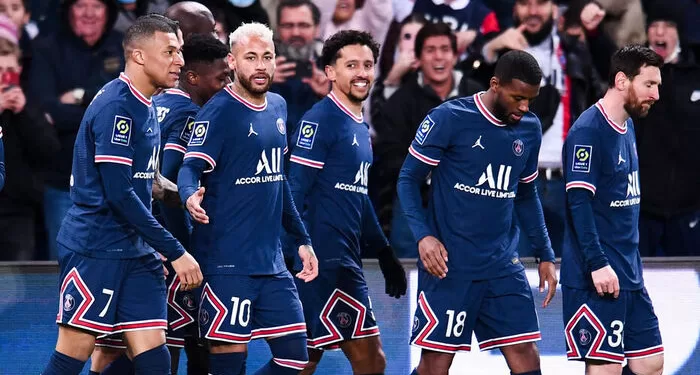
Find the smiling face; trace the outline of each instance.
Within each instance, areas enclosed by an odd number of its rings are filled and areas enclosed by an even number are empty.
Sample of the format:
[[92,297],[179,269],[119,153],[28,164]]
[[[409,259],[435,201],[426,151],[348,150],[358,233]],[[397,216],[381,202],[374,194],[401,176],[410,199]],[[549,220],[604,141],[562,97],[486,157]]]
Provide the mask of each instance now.
[[443,35],[425,38],[421,52],[420,61],[421,69],[424,75],[424,79],[428,82],[438,84],[443,83],[451,79],[456,61],[456,57],[451,44],[450,38]]
[[97,0],[78,0],[70,7],[69,16],[70,26],[75,34],[86,41],[90,45],[96,43],[102,35],[105,29],[107,23],[108,13],[107,5],[101,1]]
[[333,15],[333,22],[336,24],[341,24],[350,20],[353,16],[355,12],[356,8],[355,0],[338,0]]
[[332,65],[326,66],[326,73],[329,79],[333,84],[334,90],[336,88],[350,100],[356,103],[360,103],[368,97],[371,87],[374,81],[375,71],[374,57],[371,48],[365,45],[356,44],[354,45],[347,45],[339,50],[336,62]]
[[668,57],[674,53],[679,42],[679,38],[677,26],[673,22],[665,21],[655,21],[648,27],[647,34],[649,43],[649,47],[662,57],[666,61]]

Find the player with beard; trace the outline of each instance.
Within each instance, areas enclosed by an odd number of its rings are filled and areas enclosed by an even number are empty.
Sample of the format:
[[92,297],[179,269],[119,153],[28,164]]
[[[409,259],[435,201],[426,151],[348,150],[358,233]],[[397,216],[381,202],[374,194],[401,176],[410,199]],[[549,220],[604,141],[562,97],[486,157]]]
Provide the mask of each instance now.
[[377,252],[381,269],[385,277],[387,294],[397,298],[405,293],[407,284],[404,270],[382,232],[367,193],[369,173],[373,158],[368,125],[363,121],[362,106],[374,81],[374,72],[379,46],[367,32],[349,30],[336,33],[324,43],[321,60],[331,84],[331,92],[302,116],[297,131],[291,139],[296,141],[291,153],[288,175],[293,197],[309,230],[312,241],[319,250],[319,277],[311,283],[297,282],[308,330],[309,364],[301,374],[313,374],[324,350],[339,346],[350,361],[354,374],[383,374],[386,363],[362,268],[361,249],[363,242]]
[[318,275],[318,266],[309,237],[291,198],[291,192],[284,175],[284,155],[287,151],[286,130],[286,103],[279,95],[268,92],[275,69],[275,53],[271,30],[260,23],[242,24],[230,36],[229,68],[236,73],[236,80],[210,99],[196,116],[191,136],[178,177],[181,198],[195,222],[190,244],[193,252],[200,261],[206,281],[203,287],[199,311],[200,336],[210,342],[209,373],[215,375],[236,375],[244,373],[248,341],[257,338],[266,338],[274,357],[255,375],[296,374],[307,364],[306,331],[302,309],[294,282],[285,265],[280,245],[282,227],[292,236],[304,267],[296,276],[308,283]]
[[[639,166],[632,117],[644,117],[659,97],[663,59],[649,48],[635,45],[624,47],[616,52],[611,59],[611,73],[608,80],[609,88],[604,97],[580,116],[568,134],[563,152],[567,197],[566,232],[561,272],[564,319],[568,359],[586,361],[586,374],[601,375],[659,375],[663,369],[663,348],[657,319],[649,296],[644,286],[641,260],[638,247],[639,239],[638,225],[640,206]],[[622,364],[626,359],[628,364],[623,369]]]
[[[527,234],[539,259],[540,293],[548,283],[548,292],[543,303],[544,308],[551,302],[556,290],[555,258],[550,244],[534,182],[538,175],[537,160],[542,135],[539,120],[529,110],[529,103],[537,97],[542,74],[535,59],[524,51],[510,51],[499,59],[488,91],[448,101],[433,109],[419,126],[399,176],[398,191],[400,202],[419,248],[418,295],[411,344],[422,348],[421,361],[412,374],[429,375],[447,375],[456,352],[469,351],[473,331],[482,350],[500,349],[513,375],[541,375],[538,350],[535,341],[541,340],[532,292],[517,251],[520,229]],[[422,208],[420,187],[431,174],[431,193],[426,217]],[[514,223],[515,213],[519,218],[520,228]]]

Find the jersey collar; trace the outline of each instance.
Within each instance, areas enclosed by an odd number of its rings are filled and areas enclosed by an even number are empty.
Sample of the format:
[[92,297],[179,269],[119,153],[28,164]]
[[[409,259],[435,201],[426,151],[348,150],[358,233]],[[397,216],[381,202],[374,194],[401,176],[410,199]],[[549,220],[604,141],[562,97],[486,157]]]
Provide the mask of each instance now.
[[146,106],[150,106],[152,102],[151,99],[148,98],[134,87],[131,81],[128,77],[124,72],[120,72],[119,79],[125,83],[126,83],[132,94],[141,102]]
[[266,109],[267,105],[267,97],[265,97],[265,102],[261,105],[257,105],[250,102],[245,99],[239,95],[235,93],[231,87],[232,84],[225,86],[225,90],[235,99],[240,102],[245,106],[252,110],[257,111],[262,111]]
[[333,92],[329,92],[328,96],[332,102],[336,104],[337,107],[357,123],[362,123],[364,122],[362,113],[358,118],[350,109],[349,109],[337,98]]
[[597,102],[596,102],[595,106],[600,112],[603,116],[607,122],[614,130],[620,134],[626,134],[627,130],[627,121],[626,121],[621,125],[619,125],[612,120],[608,115],[604,108],[602,103],[602,99]]
[[174,88],[170,89],[165,89],[162,93],[177,95],[183,96],[189,99],[191,99],[190,95],[186,92],[180,89]]
[[474,100],[477,108],[481,113],[488,121],[494,125],[501,127],[507,126],[503,122],[499,120],[490,112],[481,99],[481,95],[485,93],[484,91],[474,94]]

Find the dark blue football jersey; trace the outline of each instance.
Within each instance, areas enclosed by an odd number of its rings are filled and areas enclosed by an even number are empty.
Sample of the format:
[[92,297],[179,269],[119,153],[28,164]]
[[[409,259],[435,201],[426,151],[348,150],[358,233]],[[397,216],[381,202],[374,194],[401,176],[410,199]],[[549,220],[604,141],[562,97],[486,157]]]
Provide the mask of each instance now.
[[191,247],[205,274],[228,274],[267,275],[276,274],[286,269],[281,250],[280,239],[283,205],[284,155],[287,151],[286,132],[286,104],[283,98],[277,94],[267,93],[265,105],[257,106],[238,96],[230,87],[226,87],[207,102],[197,115],[183,164],[187,164],[190,159],[198,158],[206,161],[209,167],[202,176],[201,184],[206,189],[202,205],[209,217],[209,224],[195,223],[191,241]]
[[156,108],[161,131],[161,144],[164,150],[170,150],[182,153],[184,155],[191,135],[195,117],[200,107],[193,103],[189,94],[179,89],[166,89],[160,94],[152,98]]
[[154,251],[125,219],[115,214],[106,200],[103,186],[98,170],[98,163],[115,163],[131,167],[133,189],[143,205],[151,211],[152,182],[159,164],[160,132],[155,109],[150,100],[132,86],[127,76],[122,73],[120,77],[106,84],[98,93],[88,107],[80,125],[74,148],[70,193],[73,205],[68,212],[56,240],[68,249],[94,257],[117,258],[135,258]]
[[[325,266],[339,265],[351,268],[361,268],[360,240],[363,223],[363,213],[369,203],[368,192],[368,176],[373,159],[368,125],[349,110],[331,93],[312,107],[302,118],[294,135],[290,162],[307,167],[318,169],[314,183],[306,193],[305,202],[295,202],[311,238],[319,260]],[[292,191],[306,182],[298,180],[305,178],[304,172],[290,164],[289,178]]]
[[448,268],[450,273],[456,273],[472,280],[497,278],[523,269],[517,250],[519,231],[514,220],[514,203],[519,183],[531,183],[537,178],[537,162],[541,139],[541,125],[536,116],[529,111],[516,125],[506,125],[491,114],[482,102],[479,93],[473,96],[450,100],[431,110],[419,127],[409,150],[409,155],[434,168],[430,177],[431,189],[427,217],[429,229],[444,245],[448,252]]
[[[566,190],[581,188],[590,191],[593,195],[592,206],[595,223],[602,250],[619,279],[621,289],[630,290],[642,289],[643,285],[641,260],[638,248],[639,239],[638,224],[640,208],[639,164],[637,154],[633,122],[630,118],[622,125],[616,124],[606,114],[601,100],[583,113],[576,121],[569,132],[564,144],[563,155],[565,170]],[[561,283],[572,288],[593,288],[592,282],[578,242],[578,235],[575,231],[568,214],[566,227],[561,270]]]
[[461,32],[469,30],[477,30],[483,34],[499,30],[497,19],[494,12],[490,9],[480,0],[474,0],[468,1],[462,0],[455,1],[449,5],[444,2],[439,3],[433,0],[416,0],[413,9],[413,13],[423,14],[427,19],[433,22],[442,22],[447,24],[456,32]]

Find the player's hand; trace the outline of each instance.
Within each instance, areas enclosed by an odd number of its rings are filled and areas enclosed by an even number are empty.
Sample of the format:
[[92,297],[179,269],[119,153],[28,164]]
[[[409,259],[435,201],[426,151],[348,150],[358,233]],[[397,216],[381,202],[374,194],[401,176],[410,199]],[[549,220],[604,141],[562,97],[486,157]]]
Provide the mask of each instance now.
[[180,208],[181,204],[180,198],[178,194],[178,190],[177,185],[160,174],[160,172],[156,171],[152,186],[152,197],[157,200],[164,202],[166,206]]
[[171,264],[175,271],[181,282],[180,290],[184,291],[194,289],[201,285],[203,278],[199,265],[195,259],[186,251],[181,257],[171,262]]
[[164,278],[168,278],[167,277],[169,274],[169,272],[166,266],[165,265],[166,260],[167,262],[167,258],[162,255],[163,254],[157,253],[161,260],[164,262],[163,266],[164,274]]
[[398,298],[406,294],[407,284],[405,271],[391,246],[388,246],[378,252],[377,256],[380,268],[385,279],[385,293],[391,297]]
[[618,298],[620,290],[619,281],[617,276],[615,272],[610,265],[604,267],[592,272],[591,274],[593,283],[599,296],[603,296],[606,294],[613,294],[614,298]]
[[308,245],[301,245],[299,249],[298,253],[301,259],[303,266],[302,271],[296,274],[296,277],[306,282],[310,282],[318,276],[318,260],[312,247]]
[[285,83],[287,79],[295,76],[296,72],[296,62],[286,62],[286,56],[277,56],[275,60],[276,64],[275,73],[273,77],[273,83]]
[[445,278],[448,271],[447,264],[448,260],[447,251],[442,243],[436,238],[432,236],[426,236],[419,241],[419,256],[426,270],[433,275],[441,279]]
[[539,263],[538,269],[540,282],[539,287],[539,291],[540,293],[544,292],[545,288],[545,282],[547,285],[547,294],[543,302],[542,307],[547,307],[555,295],[558,282],[556,274],[556,268],[554,262],[543,261]]
[[205,187],[200,187],[197,191],[188,198],[186,202],[186,207],[193,219],[198,222],[204,224],[209,224],[209,219],[205,210],[201,207],[201,203],[203,199],[205,191]]

